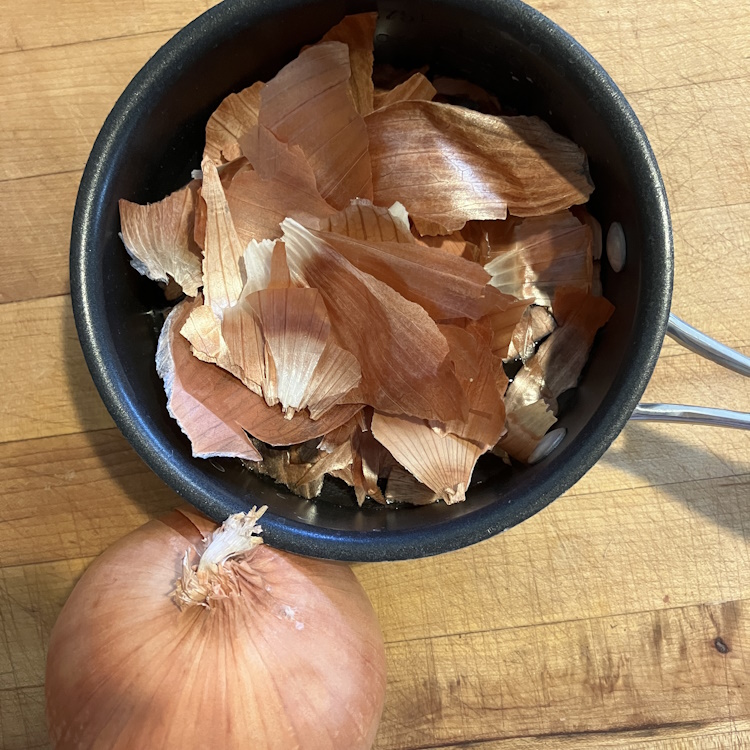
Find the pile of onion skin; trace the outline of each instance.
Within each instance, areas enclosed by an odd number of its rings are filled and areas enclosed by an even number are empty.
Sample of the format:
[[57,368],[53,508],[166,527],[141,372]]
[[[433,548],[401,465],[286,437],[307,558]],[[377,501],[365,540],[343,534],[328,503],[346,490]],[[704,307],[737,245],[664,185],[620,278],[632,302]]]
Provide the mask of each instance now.
[[231,516],[220,528],[193,510],[178,510],[142,526],[105,551],[85,572],[65,605],[53,629],[49,645],[45,689],[48,726],[54,750],[355,750],[371,749],[385,700],[385,649],[377,618],[366,594],[348,565],[287,554],[262,545],[258,520],[264,509]]
[[[373,84],[373,42],[376,14],[348,16],[318,43],[306,48],[273,78],[228,96],[209,119],[201,168],[184,188],[149,206],[120,201],[122,237],[136,270],[163,284],[170,297],[184,296],[165,321],[156,361],[168,396],[168,409],[190,440],[194,457],[235,457],[308,499],[319,495],[326,474],[350,484],[360,505],[368,498],[380,503],[462,502],[478,459],[487,451],[525,463],[557,419],[557,397],[577,384],[596,333],[614,312],[600,286],[601,226],[583,207],[593,190],[584,151],[536,117],[503,116],[495,98],[466,82],[416,72],[383,89]],[[512,382],[505,373],[508,362],[517,364]],[[450,102],[469,100],[475,109]]]

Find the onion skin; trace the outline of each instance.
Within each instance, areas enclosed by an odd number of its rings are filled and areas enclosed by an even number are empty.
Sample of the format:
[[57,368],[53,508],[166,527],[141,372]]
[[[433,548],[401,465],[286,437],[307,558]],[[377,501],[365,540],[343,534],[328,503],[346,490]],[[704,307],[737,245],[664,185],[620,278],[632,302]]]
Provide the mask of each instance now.
[[379,624],[366,594],[348,565],[300,557],[260,545],[244,557],[226,562],[223,572],[238,593],[210,601],[210,607],[192,606],[181,611],[171,597],[187,551],[194,564],[205,547],[200,531],[215,527],[192,512],[177,512],[146,524],[109,548],[86,571],[63,608],[51,634],[46,677],[46,708],[51,737],[55,750],[236,750],[368,750],[374,741],[385,695],[385,652]]

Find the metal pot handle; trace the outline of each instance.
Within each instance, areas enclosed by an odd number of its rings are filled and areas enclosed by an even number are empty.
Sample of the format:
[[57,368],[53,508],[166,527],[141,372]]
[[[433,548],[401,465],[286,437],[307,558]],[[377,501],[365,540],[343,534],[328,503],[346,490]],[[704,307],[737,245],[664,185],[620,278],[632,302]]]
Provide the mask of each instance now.
[[[709,407],[654,403],[640,403],[631,416],[632,420],[642,421],[675,422],[719,426],[750,430],[750,413],[741,412]],[[750,378],[750,358],[722,344],[699,331],[670,313],[667,334],[684,347],[726,368]]]

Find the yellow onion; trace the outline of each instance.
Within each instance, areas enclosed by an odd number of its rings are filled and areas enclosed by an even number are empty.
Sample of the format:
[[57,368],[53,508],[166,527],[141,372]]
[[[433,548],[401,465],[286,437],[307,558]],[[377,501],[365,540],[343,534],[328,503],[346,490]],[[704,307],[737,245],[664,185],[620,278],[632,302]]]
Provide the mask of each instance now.
[[261,544],[257,521],[263,510],[232,516],[221,528],[190,511],[177,511],[141,527],[104,552],[86,571],[64,607],[51,634],[46,677],[47,718],[54,748],[65,750],[366,750],[372,746],[383,706],[385,687],[385,661],[383,640],[374,610],[349,566],[280,552]]

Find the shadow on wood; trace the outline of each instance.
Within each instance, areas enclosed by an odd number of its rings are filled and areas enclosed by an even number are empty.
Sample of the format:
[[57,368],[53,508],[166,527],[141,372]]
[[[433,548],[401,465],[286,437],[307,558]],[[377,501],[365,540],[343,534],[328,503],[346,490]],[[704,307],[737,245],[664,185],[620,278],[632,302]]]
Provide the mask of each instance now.
[[[649,425],[630,423],[623,432],[619,442],[600,459],[605,465],[617,468],[643,480],[642,486],[659,488],[694,511],[745,538],[750,525],[750,463],[732,461],[730,449],[720,455],[684,442],[679,436],[683,430],[725,430],[727,447],[734,441],[745,441],[750,436],[739,431],[722,428],[668,425]],[[698,481],[707,482],[720,491],[706,492],[701,490]]]

